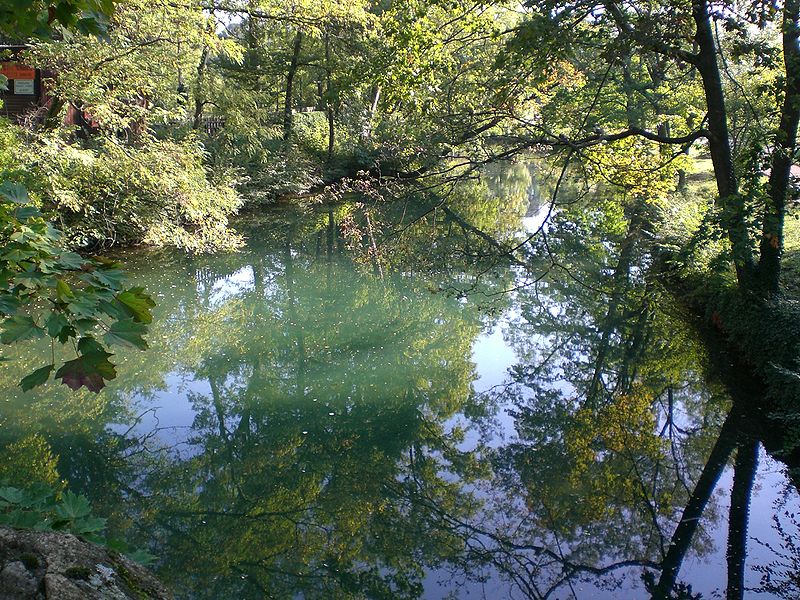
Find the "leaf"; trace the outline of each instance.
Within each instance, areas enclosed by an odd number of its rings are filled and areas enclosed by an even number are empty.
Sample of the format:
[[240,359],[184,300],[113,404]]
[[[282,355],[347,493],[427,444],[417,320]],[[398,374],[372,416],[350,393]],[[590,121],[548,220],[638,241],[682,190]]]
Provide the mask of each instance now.
[[47,280],[51,278],[45,276],[45,274],[39,271],[35,265],[28,265],[22,273],[18,274],[15,278],[15,283],[23,285],[28,288],[36,288],[42,285],[46,284]]
[[69,322],[61,312],[52,311],[50,314],[45,323],[48,335],[51,337],[60,339],[63,329],[69,327]]
[[84,318],[93,317],[96,313],[98,309],[96,299],[85,293],[81,293],[79,296],[77,295],[72,298],[68,305],[70,312],[79,317]]
[[58,262],[64,269],[80,269],[86,262],[86,260],[78,254],[74,252],[62,252],[58,258]]
[[64,519],[75,520],[83,517],[87,517],[91,512],[91,508],[88,499],[84,496],[68,491],[63,494],[61,502],[56,506],[55,511],[56,515]]
[[82,355],[76,359],[64,363],[56,373],[55,378],[60,380],[72,390],[77,390],[85,386],[88,390],[98,393],[105,385],[105,380],[110,380],[116,378],[116,371],[114,365],[108,361],[108,357],[113,355],[106,352],[95,352]]
[[12,202],[20,204],[27,204],[30,200],[26,188],[20,184],[6,181],[0,184],[0,196],[1,196]]
[[107,345],[119,345],[135,347],[141,350],[146,350],[148,346],[142,335],[147,334],[147,325],[135,322],[132,318],[113,323],[108,332],[104,335],[103,339]]
[[29,218],[42,216],[40,211],[37,207],[30,205],[32,206],[23,206],[19,208],[15,211],[15,215],[18,220],[23,221]]
[[0,313],[7,315],[12,315],[16,312],[20,305],[20,300],[16,297],[6,293],[0,292]]
[[33,388],[46,383],[49,377],[55,366],[51,364],[34,371],[22,379],[19,384],[23,391],[28,391]]
[[130,317],[129,311],[126,308],[122,303],[115,299],[111,302],[102,300],[98,303],[100,310],[106,314],[117,320],[123,320]]
[[139,549],[132,552],[126,554],[127,558],[143,566],[151,565],[156,561],[158,557],[144,550]]
[[77,349],[82,355],[98,353],[106,353],[105,349],[93,336],[85,336],[80,339],[77,344]]
[[110,268],[108,269],[97,269],[92,274],[101,284],[114,289],[120,288],[125,276],[124,272],[118,268]]
[[148,324],[152,322],[152,315],[149,308],[155,306],[155,302],[145,293],[143,288],[139,287],[135,287],[124,291],[117,295],[117,299],[126,307],[136,321]]
[[62,301],[62,302],[68,299],[73,297],[74,295],[69,285],[61,279],[58,279],[56,283],[56,291],[58,299]]
[[34,528],[42,521],[42,516],[35,512],[19,510],[14,510],[6,515],[6,524],[12,527],[29,529]]
[[80,318],[73,321],[74,328],[81,334],[87,334],[95,328],[97,324],[97,320],[93,318]]
[[90,534],[99,532],[105,529],[107,519],[97,517],[87,516],[76,521],[70,529],[74,533],[82,535]]
[[29,250],[25,250],[21,248],[13,248],[3,254],[0,258],[7,261],[17,263],[27,260],[37,255],[36,251]]
[[17,315],[6,319],[3,323],[3,331],[0,335],[0,342],[7,344],[26,339],[34,339],[44,337],[44,330],[36,325],[32,318],[26,315]]
[[2,487],[0,490],[0,498],[11,504],[20,504],[24,501],[25,495],[23,491],[17,488],[13,487]]

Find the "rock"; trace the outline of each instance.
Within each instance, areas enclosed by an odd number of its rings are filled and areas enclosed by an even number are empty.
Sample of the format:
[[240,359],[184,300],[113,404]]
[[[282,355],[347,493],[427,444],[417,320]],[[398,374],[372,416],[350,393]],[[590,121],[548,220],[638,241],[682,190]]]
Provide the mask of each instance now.
[[114,551],[85,541],[73,535],[59,532],[43,532],[0,527],[0,600],[168,600],[170,596],[164,587],[149,571]]
[[38,582],[32,573],[28,571],[24,564],[19,561],[13,561],[6,564],[0,573],[0,595],[5,598],[6,590],[11,590],[9,598],[19,599],[32,598],[37,597],[38,587]]

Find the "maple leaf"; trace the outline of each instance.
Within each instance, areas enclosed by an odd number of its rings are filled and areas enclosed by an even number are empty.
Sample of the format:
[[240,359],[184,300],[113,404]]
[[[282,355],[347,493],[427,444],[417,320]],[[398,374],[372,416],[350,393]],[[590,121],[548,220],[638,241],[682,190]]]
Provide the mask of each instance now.
[[112,354],[99,350],[84,354],[76,359],[65,362],[56,373],[55,378],[60,380],[72,390],[76,391],[84,386],[89,390],[96,393],[106,386],[105,382],[116,377],[115,366],[107,360]]

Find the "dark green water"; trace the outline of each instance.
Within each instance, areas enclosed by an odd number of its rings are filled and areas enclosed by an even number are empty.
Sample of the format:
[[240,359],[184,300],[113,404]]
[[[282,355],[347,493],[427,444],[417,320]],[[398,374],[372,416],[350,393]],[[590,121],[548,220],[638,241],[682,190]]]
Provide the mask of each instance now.
[[[732,406],[731,385],[692,326],[648,272],[647,236],[626,221],[614,201],[556,210],[547,226],[510,257],[504,252],[537,231],[547,210],[547,180],[533,168],[518,165],[491,171],[443,196],[420,194],[377,204],[370,201],[267,210],[240,226],[250,241],[240,253],[192,258],[176,252],[136,253],[126,257],[132,279],[150,289],[158,303],[148,351],[118,355],[119,376],[102,394],[74,393],[53,384],[25,395],[13,387],[20,374],[40,366],[36,348],[19,347],[20,360],[2,367],[3,410],[0,414],[0,477],[12,483],[65,481],[70,490],[87,494],[114,534],[160,557],[153,567],[179,598],[649,598],[647,582],[675,570],[675,589],[709,598],[724,596],[729,572],[725,557],[730,514],[738,527],[750,516],[748,532],[731,536],[733,573],[743,564],[746,598],[798,598],[797,494],[784,464],[772,459],[759,443],[759,430]],[[737,501],[729,511],[736,455]]]

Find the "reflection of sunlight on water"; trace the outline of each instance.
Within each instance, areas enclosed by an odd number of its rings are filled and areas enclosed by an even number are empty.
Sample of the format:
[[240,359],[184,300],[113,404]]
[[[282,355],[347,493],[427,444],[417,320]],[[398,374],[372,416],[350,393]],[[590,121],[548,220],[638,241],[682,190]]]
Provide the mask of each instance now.
[[531,234],[543,228],[545,220],[547,219],[551,209],[549,204],[542,205],[544,206],[539,207],[535,214],[531,216],[527,216],[522,219],[522,225],[525,232]]
[[215,280],[209,284],[205,283],[199,283],[198,286],[200,294],[208,293],[209,303],[212,307],[218,307],[226,301],[235,296],[255,290],[255,278],[252,265],[245,265],[234,273],[219,279]]
[[504,324],[501,323],[489,331],[481,334],[475,341],[472,348],[472,356],[476,366],[477,378],[474,384],[476,393],[484,392],[494,386],[504,383],[508,373],[508,369],[516,363],[517,357],[513,349],[506,342],[504,338]]

